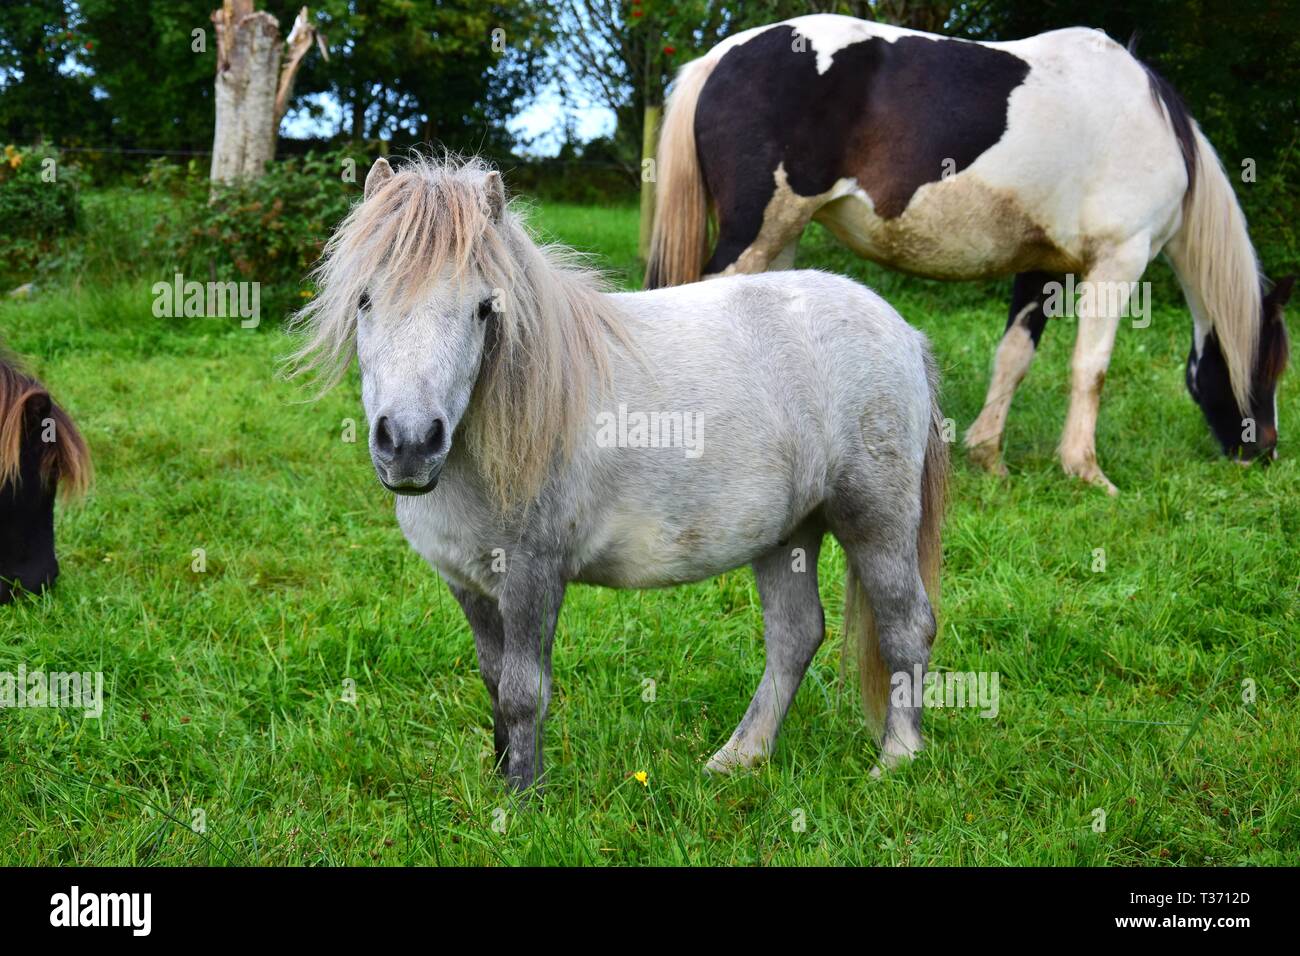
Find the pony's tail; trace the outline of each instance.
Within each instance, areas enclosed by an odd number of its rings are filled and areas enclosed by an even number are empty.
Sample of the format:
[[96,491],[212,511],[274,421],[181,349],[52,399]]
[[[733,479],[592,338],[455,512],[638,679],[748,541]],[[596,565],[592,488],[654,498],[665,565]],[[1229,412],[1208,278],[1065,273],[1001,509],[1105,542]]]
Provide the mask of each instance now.
[[[944,421],[938,400],[939,380],[937,365],[927,348],[925,358],[930,401],[930,420],[920,486],[921,507],[917,541],[917,554],[920,575],[936,618],[936,635],[942,560],[942,524],[946,501],[949,466],[949,447],[944,438]],[[891,686],[891,676],[881,654],[877,629],[869,598],[849,560],[845,584],[846,603],[844,617],[845,655],[851,646],[856,646],[862,705],[868,724],[877,737],[882,736]]]
[[1244,415],[1250,414],[1252,379],[1259,345],[1262,302],[1259,265],[1247,231],[1246,221],[1230,182],[1213,147],[1193,123],[1194,162],[1189,164],[1189,186],[1184,202],[1182,226],[1168,246],[1169,257],[1193,312],[1202,316],[1214,328],[1228,371],[1234,396]]
[[656,195],[654,224],[645,280],[646,289],[694,282],[700,278],[707,246],[708,216],[708,197],[697,154],[694,128],[696,107],[702,89],[717,61],[712,57],[706,56],[686,64],[678,73],[666,106],[666,113],[656,159]]

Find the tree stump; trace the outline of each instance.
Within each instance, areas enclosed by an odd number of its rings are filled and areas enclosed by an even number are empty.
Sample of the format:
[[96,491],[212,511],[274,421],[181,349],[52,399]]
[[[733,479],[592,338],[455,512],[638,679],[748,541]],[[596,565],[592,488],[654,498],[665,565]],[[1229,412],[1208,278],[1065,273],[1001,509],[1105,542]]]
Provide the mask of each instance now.
[[279,126],[291,98],[294,80],[306,53],[314,40],[328,59],[323,40],[309,20],[308,7],[301,8],[287,42],[288,54],[284,61],[278,21],[271,14],[253,9],[253,0],[224,0],[222,8],[211,13],[217,40],[217,59],[215,89],[216,116],[210,180],[215,184],[262,176],[267,164],[274,158]]

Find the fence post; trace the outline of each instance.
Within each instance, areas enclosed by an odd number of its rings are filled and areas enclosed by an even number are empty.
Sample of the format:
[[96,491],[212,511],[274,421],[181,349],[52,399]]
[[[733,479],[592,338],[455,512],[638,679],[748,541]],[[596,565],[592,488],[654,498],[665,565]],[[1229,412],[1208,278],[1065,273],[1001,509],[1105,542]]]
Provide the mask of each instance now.
[[[646,104],[644,115],[644,123],[641,170],[640,223],[638,252],[643,263],[648,261],[653,225],[655,202],[655,181],[658,176],[653,164],[656,153],[662,106]],[[652,161],[648,166],[646,159]]]

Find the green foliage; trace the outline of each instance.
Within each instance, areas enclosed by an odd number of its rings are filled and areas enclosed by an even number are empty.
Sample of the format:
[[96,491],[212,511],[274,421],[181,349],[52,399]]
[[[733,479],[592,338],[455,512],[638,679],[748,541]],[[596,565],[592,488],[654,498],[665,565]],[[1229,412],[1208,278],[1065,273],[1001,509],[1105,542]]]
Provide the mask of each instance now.
[[308,276],[331,233],[360,195],[369,161],[359,150],[343,149],[321,154],[314,153],[274,162],[262,178],[217,188],[209,198],[205,183],[188,193],[180,231],[175,237],[174,261],[186,275],[222,281],[255,281],[261,284],[262,308],[274,314],[290,311],[309,292]]
[[[426,142],[464,151],[508,152],[512,140],[504,128],[519,99],[535,90],[540,79],[536,67],[551,20],[547,5],[525,0],[495,0],[489,2],[395,3],[387,0],[324,0],[311,8],[332,49],[329,62],[314,56],[306,61],[296,89],[300,103],[308,93],[329,91],[345,111],[344,128],[354,142],[382,137],[402,146]],[[285,25],[294,15],[287,9],[280,22]]]
[[[210,13],[221,4],[212,0],[76,0],[84,21],[82,31],[91,44],[89,49],[83,44],[78,57],[105,97],[100,102],[113,119],[111,131],[91,146],[114,144],[138,148],[171,149],[206,149],[211,147],[214,122],[213,86],[216,69],[216,44]],[[194,30],[203,30],[203,50],[195,50]],[[65,137],[67,130],[54,130],[56,136]],[[281,21],[286,34],[289,25]]]
[[75,166],[62,163],[54,151],[46,149],[21,150],[11,145],[5,148],[0,168],[0,276],[8,280],[32,268],[53,249],[60,238],[76,229],[80,219],[78,172]]

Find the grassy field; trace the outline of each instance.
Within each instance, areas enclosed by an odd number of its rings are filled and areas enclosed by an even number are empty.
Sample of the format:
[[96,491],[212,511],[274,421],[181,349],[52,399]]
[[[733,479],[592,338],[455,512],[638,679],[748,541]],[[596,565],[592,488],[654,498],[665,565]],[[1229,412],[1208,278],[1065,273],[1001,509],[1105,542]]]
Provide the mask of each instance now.
[[[82,426],[97,460],[97,484],[87,501],[60,509],[58,529],[63,575],[54,594],[0,610],[0,670],[103,670],[108,701],[101,721],[60,710],[0,710],[0,864],[956,864],[1275,864],[1300,862],[1300,657],[1299,454],[1287,428],[1300,422],[1300,388],[1292,375],[1281,389],[1282,459],[1270,470],[1224,463],[1181,384],[1190,321],[1161,281],[1151,328],[1120,332],[1097,440],[1117,500],[1064,479],[1053,456],[1067,397],[1071,324],[1048,326],[1040,356],[1013,409],[1008,438],[1009,481],[986,477],[956,455],[937,668],[1000,674],[1000,712],[994,720],[957,708],[926,712],[929,748],[918,762],[878,782],[866,776],[875,759],[853,691],[837,677],[843,554],[828,546],[820,570],[829,634],[793,707],[775,757],[758,771],[715,780],[700,770],[743,713],[763,667],[760,606],[748,569],[678,590],[640,593],[571,588],[555,649],[555,696],[546,740],[550,787],[542,807],[516,808],[492,774],[490,716],[467,627],[446,590],[405,544],[368,461],[356,376],[316,405],[273,376],[288,340],[270,323],[251,333],[232,321],[153,318],[149,285],[170,274],[134,260],[131,237],[158,217],[157,201],[101,194],[89,210],[95,280],[44,287],[30,302],[0,301],[0,334],[29,361]],[[944,408],[963,430],[978,412],[1005,311],[1002,286],[945,286],[883,274],[809,233],[799,263],[853,273],[879,288],[933,340],[945,373]],[[596,254],[627,283],[635,262],[635,210],[541,206],[534,220],[550,234]],[[346,418],[359,421],[356,444],[340,440]],[[192,571],[195,548],[206,550],[206,572]],[[656,700],[642,701],[644,679],[656,681]]]

